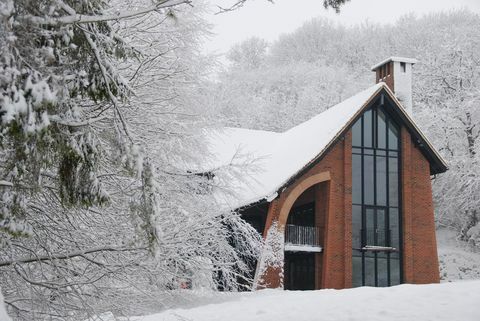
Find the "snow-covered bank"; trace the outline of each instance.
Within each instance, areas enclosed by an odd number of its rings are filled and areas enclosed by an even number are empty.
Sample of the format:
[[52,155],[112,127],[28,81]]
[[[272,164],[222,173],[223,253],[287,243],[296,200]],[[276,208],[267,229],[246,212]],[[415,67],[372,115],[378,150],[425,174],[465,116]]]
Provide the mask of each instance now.
[[466,281],[460,282],[426,285],[403,285],[387,288],[373,288],[367,287],[343,290],[296,291],[264,290],[252,293],[239,293],[236,300],[214,304],[210,304],[190,309],[180,309],[168,310],[158,314],[142,317],[132,318],[136,321],[243,321],[255,320],[272,321],[348,320],[369,321],[401,320],[470,321],[479,320],[478,305],[480,301],[480,281]]
[[437,229],[437,235],[438,251],[440,271],[440,275],[442,282],[447,281],[480,279],[480,248],[476,247],[470,246],[465,242],[457,240],[457,233],[454,231],[446,229]]

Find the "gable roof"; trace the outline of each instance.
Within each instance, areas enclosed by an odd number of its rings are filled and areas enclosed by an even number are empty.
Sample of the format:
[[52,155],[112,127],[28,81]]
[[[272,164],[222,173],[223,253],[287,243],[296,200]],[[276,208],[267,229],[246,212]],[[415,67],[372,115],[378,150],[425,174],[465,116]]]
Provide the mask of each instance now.
[[202,166],[202,171],[208,171],[230,163],[237,155],[249,155],[251,159],[255,159],[255,170],[250,175],[246,174],[241,177],[228,177],[229,185],[234,191],[234,195],[217,195],[219,202],[231,209],[240,208],[265,199],[270,200],[276,197],[279,191],[300,175],[325,154],[328,149],[346,132],[365,109],[369,108],[378,96],[382,93],[393,102],[392,106],[396,106],[395,112],[416,139],[430,161],[433,174],[444,172],[447,168],[446,164],[420,130],[385,84],[379,83],[347,99],[305,122],[282,133],[235,128],[227,128],[208,135],[210,152],[215,156]]

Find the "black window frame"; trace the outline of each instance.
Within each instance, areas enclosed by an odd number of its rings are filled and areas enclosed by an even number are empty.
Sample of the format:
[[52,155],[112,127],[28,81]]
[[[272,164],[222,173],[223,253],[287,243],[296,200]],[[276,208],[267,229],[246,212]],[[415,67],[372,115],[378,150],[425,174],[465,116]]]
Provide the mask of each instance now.
[[[386,252],[387,262],[388,286],[392,285],[392,276],[393,270],[391,266],[392,259],[398,260],[399,268],[399,284],[403,284],[403,250],[402,245],[403,241],[402,218],[403,214],[402,207],[401,171],[402,155],[401,150],[402,146],[401,133],[401,127],[395,116],[388,111],[388,103],[385,107],[384,98],[382,96],[361,114],[356,119],[352,126],[352,155],[360,155],[361,183],[361,203],[355,203],[352,194],[352,214],[354,213],[353,206],[361,206],[361,216],[362,228],[360,233],[361,237],[361,248],[352,248],[352,261],[360,252],[361,257],[362,275],[362,286],[366,284],[365,261],[365,250],[362,249],[366,246],[366,212],[367,208],[375,208],[375,220],[377,210],[381,209],[385,212],[384,225],[386,247],[392,246],[392,237],[390,229],[392,225],[390,223],[391,209],[396,209],[398,214],[398,247],[395,252]],[[365,156],[373,156],[373,204],[366,204],[365,197]],[[385,175],[385,190],[386,200],[385,204],[379,205],[377,198],[377,163],[378,157],[384,157]],[[397,206],[390,205],[390,158],[397,158],[397,167],[396,171],[397,179]],[[384,114],[385,127],[384,140],[385,144],[385,148],[378,148],[378,109]],[[367,136],[372,137],[372,147],[365,147],[365,136],[364,119],[365,115],[371,115],[372,133]],[[390,148],[390,127],[392,123],[396,130],[396,148]],[[361,125],[357,129],[361,135],[360,146],[353,144],[359,139],[353,139],[355,134],[354,128],[358,121]],[[375,286],[379,286],[378,273],[378,262],[377,257],[379,252],[375,252]],[[352,165],[352,179],[354,175]],[[355,220],[352,217],[352,224]]]

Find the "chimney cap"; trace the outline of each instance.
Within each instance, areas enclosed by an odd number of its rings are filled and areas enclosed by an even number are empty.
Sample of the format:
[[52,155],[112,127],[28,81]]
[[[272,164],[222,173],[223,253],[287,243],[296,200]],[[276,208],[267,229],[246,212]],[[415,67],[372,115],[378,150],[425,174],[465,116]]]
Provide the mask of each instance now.
[[414,64],[418,62],[417,60],[412,58],[408,58],[402,57],[392,56],[380,62],[371,67],[371,70],[374,71],[385,64],[392,61],[399,62],[409,63]]

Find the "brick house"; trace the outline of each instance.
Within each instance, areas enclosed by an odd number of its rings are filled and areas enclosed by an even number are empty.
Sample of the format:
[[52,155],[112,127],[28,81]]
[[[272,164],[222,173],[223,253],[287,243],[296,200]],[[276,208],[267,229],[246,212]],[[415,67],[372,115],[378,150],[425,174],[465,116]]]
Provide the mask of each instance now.
[[230,202],[231,207],[238,209],[245,220],[251,223],[264,236],[266,245],[255,271],[256,286],[295,289],[347,288],[361,286],[388,286],[403,283],[439,283],[439,275],[431,184],[431,176],[447,171],[445,162],[417,126],[412,116],[412,68],[416,60],[392,56],[371,68],[376,74],[376,84],[286,132],[278,133],[241,129],[230,129],[216,148],[226,155],[232,146],[240,147],[245,154],[251,153],[262,161],[256,173],[235,183],[239,191],[235,201]]

